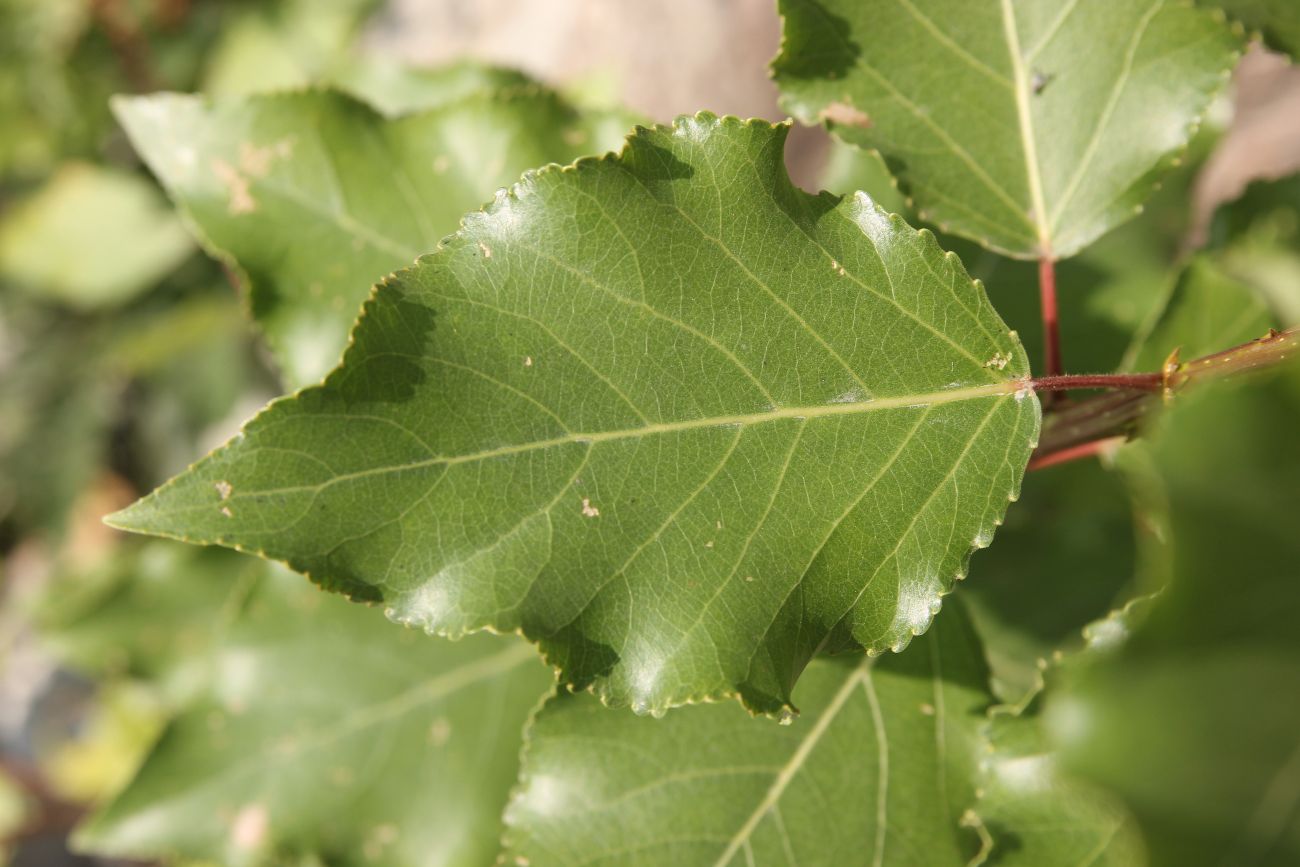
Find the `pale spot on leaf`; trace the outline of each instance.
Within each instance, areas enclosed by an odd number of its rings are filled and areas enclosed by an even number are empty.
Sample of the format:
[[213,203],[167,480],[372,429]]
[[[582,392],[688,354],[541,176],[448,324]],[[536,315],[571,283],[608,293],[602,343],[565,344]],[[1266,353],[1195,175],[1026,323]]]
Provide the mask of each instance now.
[[269,817],[266,807],[260,804],[249,804],[242,808],[235,817],[232,824],[231,837],[234,847],[241,851],[254,851],[260,848],[266,840],[269,828]]
[[599,509],[592,505],[589,498],[582,498],[582,514],[586,517],[591,518],[598,517],[600,513]]
[[237,216],[254,212],[257,208],[257,204],[251,193],[249,179],[228,163],[218,158],[213,160],[212,169],[217,178],[225,188],[228,199],[228,210],[230,214]]
[[870,128],[872,124],[870,117],[864,112],[847,102],[837,101],[829,104],[819,112],[818,117],[819,121],[828,122],[834,124],[858,127],[864,129]]

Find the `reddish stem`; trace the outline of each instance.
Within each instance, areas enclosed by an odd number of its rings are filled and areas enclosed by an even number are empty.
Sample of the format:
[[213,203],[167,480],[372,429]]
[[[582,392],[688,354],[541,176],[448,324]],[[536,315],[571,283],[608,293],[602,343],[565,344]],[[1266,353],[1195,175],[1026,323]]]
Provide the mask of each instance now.
[[1049,376],[1029,380],[1028,385],[1035,390],[1049,392],[1073,389],[1108,389],[1112,391],[1076,402],[1049,408],[1046,401],[1040,438],[1030,468],[1039,468],[1090,454],[1104,443],[1131,437],[1138,432],[1145,418],[1184,389],[1196,383],[1234,377],[1290,361],[1300,350],[1300,328],[1280,332],[1272,330],[1262,338],[1187,362],[1178,362],[1177,353],[1172,354],[1159,372],[1134,374]]
[[1030,385],[1037,392],[1055,392],[1084,389],[1116,389],[1158,392],[1165,386],[1164,375],[1160,373],[1144,373],[1140,374],[1055,375],[1039,377],[1030,380]]
[[1125,441],[1125,437],[1117,436],[1084,443],[1054,452],[1043,454],[1036,454],[1030,461],[1027,467],[1029,471],[1041,469],[1062,463],[1097,455],[1112,445],[1116,445]]
[[1041,312],[1043,324],[1045,375],[1049,377],[1060,375],[1063,371],[1060,345],[1054,260],[1045,256],[1039,260],[1039,279]]

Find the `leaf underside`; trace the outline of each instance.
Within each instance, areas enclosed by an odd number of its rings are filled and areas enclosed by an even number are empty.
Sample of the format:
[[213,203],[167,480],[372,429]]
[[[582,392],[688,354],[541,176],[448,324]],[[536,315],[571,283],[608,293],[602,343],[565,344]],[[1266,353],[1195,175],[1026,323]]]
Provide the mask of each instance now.
[[377,277],[408,265],[456,229],[460,215],[490,199],[493,191],[514,181],[526,169],[616,147],[626,124],[617,116],[578,112],[546,88],[516,84],[507,90],[473,90],[422,112],[391,119],[353,98],[329,89],[221,99],[171,94],[116,99],[113,107],[132,141],[211,252],[238,267],[248,283],[251,312],[263,330],[287,382],[295,387],[316,382],[336,364],[367,291]]
[[323,384],[272,404],[235,439],[110,522],[122,528],[235,547],[285,561],[330,589],[386,605],[392,618],[451,636],[479,629],[524,632],[575,687],[592,687],[607,702],[646,711],[738,692],[753,710],[779,712],[805,663],[821,649],[899,649],[926,627],[974,548],[985,546],[1016,490],[1039,426],[1039,404],[1023,387],[1025,353],[953,256],[864,197],[809,196],[789,183],[782,156],[787,127],[702,115],[631,135],[622,154],[531,174],[433,254],[376,287],[341,365]]
[[785,23],[782,51],[772,65],[785,108],[805,123],[826,123],[835,134],[854,144],[879,150],[912,198],[922,219],[1011,256],[1065,258],[1136,213],[1162,173],[1186,144],[1215,93],[1223,87],[1240,49],[1240,38],[1218,13],[1173,0],[975,0],[780,0]]

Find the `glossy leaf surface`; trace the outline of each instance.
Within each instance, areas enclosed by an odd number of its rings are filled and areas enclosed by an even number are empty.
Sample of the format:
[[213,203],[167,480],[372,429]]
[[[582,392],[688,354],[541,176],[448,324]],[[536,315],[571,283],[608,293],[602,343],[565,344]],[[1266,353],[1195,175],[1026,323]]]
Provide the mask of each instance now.
[[1038,402],[1021,387],[1027,368],[1022,349],[953,256],[864,197],[809,196],[791,185],[781,160],[786,127],[702,115],[634,135],[622,155],[533,174],[418,265],[381,283],[369,302],[342,366],[321,386],[271,405],[233,441],[112,521],[123,528],[235,546],[285,560],[327,587],[386,604],[395,619],[451,635],[484,628],[524,631],[575,686],[594,686],[605,700],[649,711],[704,697],[741,693],[753,709],[779,711],[806,661],[821,648],[899,648],[925,628],[974,548],[985,546],[1015,491],[1038,427]]
[[615,147],[624,131],[622,120],[581,115],[551,92],[537,86],[498,92],[475,90],[423,113],[390,120],[354,98],[328,90],[213,99],[167,94],[115,100],[115,110],[136,147],[213,254],[235,265],[247,280],[251,311],[263,328],[289,385],[314,383],[337,362],[359,308],[376,279],[410,263],[456,229],[459,216],[489,200],[494,190],[515,181],[523,170]]
[[1239,39],[1218,14],[1169,0],[1064,2],[1047,0],[781,0],[785,24],[783,50],[772,66],[787,110],[806,123],[824,123],[848,142],[880,150],[917,204],[921,218],[1007,254],[1027,258],[1069,256],[1135,213],[1174,154],[1184,147],[1214,93],[1222,87],[1239,50]]
[[[97,853],[138,858],[198,859],[226,865],[312,862],[345,865],[491,864],[495,862],[501,810],[515,778],[520,727],[551,679],[527,646],[517,640],[482,635],[452,643],[394,628],[375,612],[327,595],[282,570],[218,550],[191,553],[195,568],[206,574],[224,563],[232,574],[231,599],[213,615],[218,627],[211,651],[189,660],[202,687],[163,734],[133,781],[77,832],[78,846]],[[171,576],[178,585],[187,581],[183,570]],[[155,615],[143,608],[135,613],[143,621]],[[120,621],[127,606],[116,605]]]

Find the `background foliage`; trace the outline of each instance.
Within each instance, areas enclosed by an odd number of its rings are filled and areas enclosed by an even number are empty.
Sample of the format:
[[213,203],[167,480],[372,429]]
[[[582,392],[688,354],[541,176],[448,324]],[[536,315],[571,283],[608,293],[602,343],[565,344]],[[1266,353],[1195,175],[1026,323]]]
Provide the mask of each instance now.
[[[664,14],[656,38],[632,7],[605,13],[621,56],[650,58],[638,77],[538,64],[548,31],[519,26],[517,56],[535,75],[468,60],[428,68],[393,61],[412,3],[0,0],[0,716],[0,862],[230,864],[1288,864],[1300,859],[1296,533],[1300,383],[1293,370],[1180,398],[1139,441],[1019,479],[1039,418],[1013,386],[1042,356],[1035,257],[1055,255],[1068,371],[1156,370],[1176,346],[1189,359],[1300,321],[1300,181],[1289,175],[1207,193],[1227,145],[1249,128],[1250,93],[1223,89],[1250,37],[1281,53],[1300,48],[1300,17],[1285,0],[1169,2],[765,2]],[[574,468],[548,456],[496,480],[494,501],[471,503],[484,479],[470,474],[427,514],[428,484],[358,485],[308,509],[294,536],[264,530],[299,503],[273,489],[319,482],[312,467],[258,451],[297,449],[347,475],[408,461],[413,445],[394,425],[433,431],[424,457],[465,449],[604,437],[579,495],[565,486]],[[236,437],[117,523],[265,552],[386,611],[355,604],[248,554],[124,536],[99,522]],[[530,12],[494,1],[439,22],[452,46],[475,45]],[[785,29],[772,71],[784,107],[811,129],[720,119],[697,109],[779,114],[762,65],[777,49],[778,10]],[[693,417],[763,417],[775,407],[837,408],[746,428],[694,436]],[[514,536],[500,531],[520,493],[560,507]],[[623,156],[540,172],[495,198],[526,171],[616,149],[643,118]],[[988,383],[989,395],[915,408],[956,381]],[[439,360],[408,326],[420,313],[446,331]],[[868,300],[823,309],[807,301],[848,285]],[[888,590],[850,601],[864,561]],[[444,633],[512,629],[450,641],[392,624],[384,615]],[[752,21],[763,39],[712,39]],[[555,551],[571,559],[552,576],[538,566]],[[749,508],[744,535],[721,507]],[[647,674],[679,633],[681,652]],[[448,393],[489,409],[468,417]],[[719,83],[758,81],[744,98]],[[601,285],[640,286],[630,300]],[[453,514],[434,544],[424,531]]]

